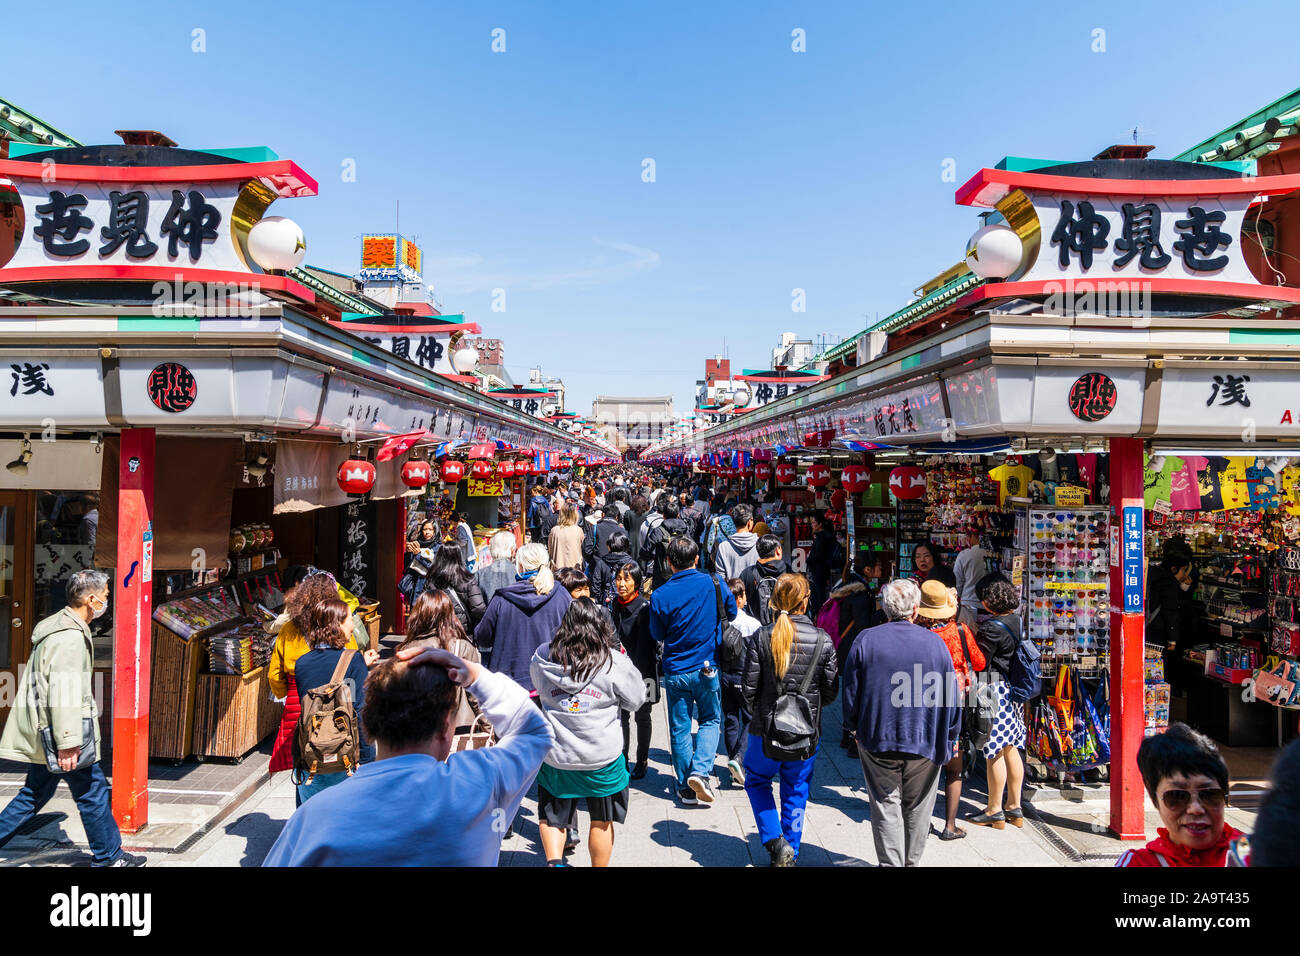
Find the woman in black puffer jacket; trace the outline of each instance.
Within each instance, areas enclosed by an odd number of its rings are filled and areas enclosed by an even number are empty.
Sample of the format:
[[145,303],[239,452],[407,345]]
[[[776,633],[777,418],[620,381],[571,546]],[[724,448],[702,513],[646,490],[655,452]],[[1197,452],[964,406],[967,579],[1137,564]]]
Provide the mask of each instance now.
[[460,548],[443,546],[437,551],[427,577],[426,588],[437,588],[447,592],[452,599],[456,614],[467,634],[472,634],[486,612],[486,604],[476,577],[464,568]]
[[[807,615],[811,588],[803,574],[782,574],[778,579],[769,602],[775,622],[754,632],[747,640],[741,690],[753,715],[744,761],[745,787],[764,847],[769,851],[773,866],[794,866],[797,859],[804,815],[821,731],[821,710],[836,698],[840,685],[835,649],[829,636],[815,626]],[[782,695],[802,692],[810,707],[811,736],[800,746],[774,739],[770,731],[771,715]],[[781,812],[778,816],[772,792],[772,779],[780,775]]]

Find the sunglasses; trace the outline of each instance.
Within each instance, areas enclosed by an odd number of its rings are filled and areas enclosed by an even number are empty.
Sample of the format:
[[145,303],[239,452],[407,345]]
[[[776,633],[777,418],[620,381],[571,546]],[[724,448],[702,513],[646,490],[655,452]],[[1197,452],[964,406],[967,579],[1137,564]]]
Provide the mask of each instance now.
[[1221,788],[1216,787],[1192,791],[1185,789],[1174,789],[1166,790],[1161,796],[1161,800],[1166,808],[1176,812],[1184,810],[1190,805],[1193,795],[1198,798],[1203,807],[1210,810],[1221,809],[1227,803],[1227,793]]

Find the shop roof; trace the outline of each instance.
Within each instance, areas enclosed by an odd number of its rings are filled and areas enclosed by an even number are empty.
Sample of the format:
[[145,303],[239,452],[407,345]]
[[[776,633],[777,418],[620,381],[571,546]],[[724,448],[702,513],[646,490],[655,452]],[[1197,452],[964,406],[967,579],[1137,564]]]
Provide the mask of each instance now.
[[82,144],[36,117],[6,100],[0,98],[0,139],[43,147],[78,146]]
[[1296,89],[1175,156],[1175,160],[1193,162],[1223,161],[1253,159],[1274,140],[1295,134],[1300,116],[1300,89]]

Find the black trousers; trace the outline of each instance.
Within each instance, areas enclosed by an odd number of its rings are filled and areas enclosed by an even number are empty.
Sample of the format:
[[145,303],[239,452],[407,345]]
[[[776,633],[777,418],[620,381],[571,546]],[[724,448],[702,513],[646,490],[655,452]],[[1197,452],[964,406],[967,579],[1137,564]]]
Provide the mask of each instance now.
[[[652,729],[652,703],[645,703],[635,713],[637,740],[635,763],[647,763],[651,741]],[[633,713],[622,709],[620,716],[623,738],[623,756],[626,761],[630,749],[631,727]]]
[[725,756],[728,760],[739,759],[747,743],[748,728],[752,719],[752,715],[745,703],[738,676],[723,674],[720,680],[721,704],[723,715],[723,731],[719,739],[719,754]]

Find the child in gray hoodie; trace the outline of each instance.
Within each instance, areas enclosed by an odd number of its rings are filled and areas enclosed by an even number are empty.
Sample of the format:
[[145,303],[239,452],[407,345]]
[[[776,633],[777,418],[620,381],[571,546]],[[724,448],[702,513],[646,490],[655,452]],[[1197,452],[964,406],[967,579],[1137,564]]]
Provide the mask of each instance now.
[[637,711],[644,701],[646,690],[641,673],[624,654],[616,650],[613,631],[606,614],[591,598],[579,598],[570,605],[552,641],[537,648],[530,664],[530,673],[539,703],[556,739],[538,775],[538,809],[542,844],[550,866],[562,866],[566,829],[579,799],[585,799],[592,823],[588,846],[593,866],[607,866],[612,852],[614,823],[623,823],[627,810],[629,773],[622,751],[621,710]]

